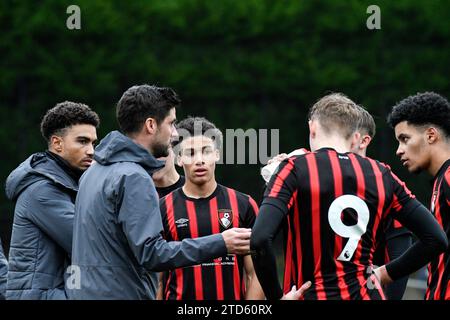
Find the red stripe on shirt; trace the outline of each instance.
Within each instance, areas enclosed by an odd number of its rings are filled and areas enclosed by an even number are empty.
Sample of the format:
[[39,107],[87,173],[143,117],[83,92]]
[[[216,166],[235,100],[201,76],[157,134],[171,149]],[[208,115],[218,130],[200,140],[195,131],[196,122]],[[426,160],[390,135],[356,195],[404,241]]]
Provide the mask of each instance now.
[[[233,227],[239,227],[239,210],[237,198],[236,193],[233,189],[227,188],[229,198],[233,215]],[[241,288],[240,281],[240,276],[238,263],[238,259],[236,255],[234,255],[234,263],[233,272],[234,288],[236,301],[241,299],[240,288]]]
[[166,211],[166,212],[168,223],[169,228],[171,236],[174,241],[178,241],[178,236],[176,228],[174,212],[173,195],[171,192],[165,199]]
[[293,158],[289,158],[287,163],[277,175],[277,176],[273,184],[269,197],[277,197],[283,185],[285,180],[289,174],[290,174],[294,167],[294,162]]
[[[216,292],[217,300],[224,300],[223,275],[222,272],[222,267],[221,263],[219,259],[214,259],[215,265]],[[213,198],[209,203],[210,205],[210,211],[212,231],[213,234],[216,234],[220,233],[220,223],[218,217],[218,209],[217,198]]]
[[[438,269],[438,279],[436,289],[434,295],[434,299],[439,301],[441,292],[441,287],[444,270],[444,253],[439,256]],[[439,200],[440,196],[440,191],[442,184],[442,179],[436,190],[438,191],[437,195],[436,196],[436,201],[434,213],[435,217],[439,224],[443,227],[443,222],[440,210],[440,204]]]
[[[198,227],[196,214],[194,202],[186,200],[186,204],[187,212],[189,220],[189,224],[191,236],[194,239],[199,237]],[[203,300],[203,291],[202,276],[202,272],[201,265],[193,266],[195,286],[195,292],[196,300]]]
[[[349,152],[348,156],[351,161],[356,175],[357,181],[357,195],[360,199],[365,200],[365,186],[364,175],[362,171],[361,167],[355,155]],[[358,243],[357,249],[354,254],[353,262],[358,265],[361,265],[362,245],[361,239]],[[366,280],[363,274],[357,272],[357,277],[361,287],[364,287]]]
[[[167,212],[166,211],[168,221],[169,229],[172,237],[174,241],[179,241],[179,239],[176,227],[175,220],[174,212],[173,195],[171,192],[165,199],[165,201]],[[176,281],[176,300],[182,300],[183,286],[183,274],[181,269],[175,269]],[[167,300],[169,297],[169,292],[170,292],[169,288],[170,282],[172,279],[172,272],[170,272],[167,283]]]
[[287,233],[286,254],[285,262],[284,283],[284,293],[288,292],[290,288],[289,288],[293,277],[292,276],[292,244],[291,220],[291,216],[287,218],[288,229]]
[[315,287],[317,294],[317,298],[320,300],[325,300],[326,296],[324,289],[321,268],[321,240],[320,211],[320,184],[316,159],[316,154],[306,155],[306,159],[310,178],[311,202],[312,226],[313,243],[314,271],[314,275],[316,280]]
[[175,268],[176,282],[176,300],[182,300],[183,286],[183,270],[180,268],[176,269]]
[[[368,159],[371,165],[375,176],[378,194],[378,202],[377,213],[374,222],[372,236],[372,246],[370,252],[370,260],[372,263],[373,255],[375,250],[376,236],[378,229],[379,224],[383,216],[383,210],[385,203],[385,190],[383,180],[383,175],[377,164],[373,159]],[[394,219],[394,226],[397,221]]]
[[[350,293],[347,285],[344,278],[345,273],[343,263],[336,259],[341,253],[343,249],[342,241],[342,237],[335,234],[335,242],[334,253],[338,283],[340,290],[341,299],[350,299]],[[335,199],[343,195],[343,189],[342,174],[339,161],[336,152],[328,151],[328,153],[330,160],[333,176],[335,195]]]
[[[302,264],[302,254],[301,239],[300,216],[297,195],[298,197],[298,193],[297,189],[294,193],[295,204],[294,205],[294,220],[293,218],[294,226],[294,231],[296,235],[296,240],[295,244],[296,248],[297,266],[296,283],[298,289],[302,284],[303,286]],[[295,273],[295,270],[291,271]]]

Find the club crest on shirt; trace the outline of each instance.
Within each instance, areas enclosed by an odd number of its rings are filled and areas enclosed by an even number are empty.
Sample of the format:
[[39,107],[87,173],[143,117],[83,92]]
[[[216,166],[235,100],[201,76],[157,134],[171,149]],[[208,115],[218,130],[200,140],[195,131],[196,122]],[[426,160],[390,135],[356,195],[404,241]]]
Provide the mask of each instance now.
[[218,212],[218,216],[220,224],[225,228],[230,228],[228,227],[232,226],[233,217],[233,213],[231,209],[219,209]]

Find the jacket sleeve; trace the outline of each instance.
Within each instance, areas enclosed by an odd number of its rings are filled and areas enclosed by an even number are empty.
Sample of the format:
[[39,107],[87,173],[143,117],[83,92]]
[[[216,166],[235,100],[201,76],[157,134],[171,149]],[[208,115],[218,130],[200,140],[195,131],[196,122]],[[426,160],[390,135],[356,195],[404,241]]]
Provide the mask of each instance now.
[[194,239],[185,239],[181,241],[167,242],[162,238],[163,229],[159,205],[159,200],[152,179],[146,174],[137,172],[122,176],[117,184],[117,207],[119,212],[118,219],[130,247],[138,262],[150,271],[160,271],[199,264],[227,254],[227,250],[222,235],[218,234]]
[[46,182],[44,183],[37,183],[26,191],[30,192],[26,200],[28,208],[28,218],[42,230],[46,234],[65,250],[71,256],[72,245],[73,225],[75,207],[69,195],[64,192],[57,187],[50,183]]
[[1,300],[5,299],[6,287],[7,276],[8,268],[8,263],[6,258],[3,252],[3,248],[0,239],[0,300]]

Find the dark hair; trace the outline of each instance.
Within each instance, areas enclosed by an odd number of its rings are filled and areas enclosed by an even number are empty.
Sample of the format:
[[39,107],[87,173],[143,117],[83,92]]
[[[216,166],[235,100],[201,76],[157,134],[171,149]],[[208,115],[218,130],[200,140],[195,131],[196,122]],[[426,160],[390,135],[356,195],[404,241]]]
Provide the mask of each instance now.
[[194,117],[190,116],[176,124],[176,126],[179,136],[178,140],[172,144],[175,146],[180,143],[182,140],[190,137],[203,135],[212,139],[214,142],[216,148],[220,149],[223,137],[222,132],[210,121],[203,117]]
[[347,140],[358,128],[361,115],[361,108],[354,102],[342,93],[332,93],[321,98],[310,108],[308,116],[309,120],[318,120],[321,124],[324,130],[329,134],[332,130],[340,132]]
[[181,101],[175,91],[170,88],[153,86],[145,84],[144,85],[134,86],[125,91],[117,104],[116,113],[119,126],[122,132],[126,134],[138,133],[142,128],[147,118],[154,118],[159,125],[167,116],[171,109],[179,106]]
[[358,125],[358,129],[361,133],[365,133],[369,135],[372,139],[375,135],[376,131],[376,125],[374,120],[372,116],[367,110],[360,106],[361,110],[361,116]]
[[42,136],[49,142],[52,135],[56,134],[63,135],[65,130],[66,129],[74,125],[81,124],[86,124],[98,127],[100,122],[98,115],[85,104],[68,101],[60,102],[54,107],[47,111],[42,120],[40,126]]
[[390,126],[393,128],[399,123],[405,121],[413,125],[420,126],[432,124],[437,126],[443,130],[446,137],[450,137],[450,106],[448,100],[439,94],[432,92],[424,92],[405,98],[395,105],[389,115],[387,120]]

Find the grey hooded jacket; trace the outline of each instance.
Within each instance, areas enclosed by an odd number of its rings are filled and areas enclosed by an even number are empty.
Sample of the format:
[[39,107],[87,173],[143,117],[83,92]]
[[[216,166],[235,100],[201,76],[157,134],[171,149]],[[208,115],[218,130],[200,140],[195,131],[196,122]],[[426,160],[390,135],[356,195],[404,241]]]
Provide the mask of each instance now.
[[67,299],[64,287],[66,268],[70,263],[72,240],[74,205],[77,189],[77,182],[66,173],[63,168],[59,165],[45,153],[38,153],[31,156],[10,174],[6,183],[6,193],[8,198],[16,202],[9,256],[9,267],[6,296],[7,299]]
[[0,300],[4,300],[5,299],[6,285],[7,280],[8,264],[7,260],[3,252],[3,246],[2,248],[1,238],[0,240]]
[[75,278],[74,284],[68,291],[69,299],[155,299],[157,284],[157,271],[198,264],[226,254],[227,250],[222,236],[218,234],[198,239],[187,239],[180,242],[166,242],[162,237],[163,228],[160,213],[158,196],[150,174],[163,167],[163,163],[155,159],[148,151],[117,131],[113,131],[104,138],[96,149],[94,157],[96,161],[86,172],[80,180],[79,192],[76,201],[72,255],[73,270],[78,270],[79,278]]

